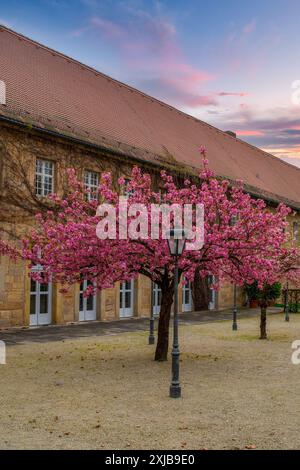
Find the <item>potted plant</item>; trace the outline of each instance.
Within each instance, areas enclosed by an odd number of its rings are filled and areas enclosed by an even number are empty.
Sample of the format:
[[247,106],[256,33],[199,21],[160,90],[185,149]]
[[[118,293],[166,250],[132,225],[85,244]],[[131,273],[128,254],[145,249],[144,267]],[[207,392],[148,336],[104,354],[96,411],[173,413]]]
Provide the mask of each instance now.
[[252,308],[258,308],[259,304],[258,302],[259,296],[259,291],[257,282],[256,281],[251,284],[247,284],[244,286],[244,290],[247,296],[249,303],[249,307]]

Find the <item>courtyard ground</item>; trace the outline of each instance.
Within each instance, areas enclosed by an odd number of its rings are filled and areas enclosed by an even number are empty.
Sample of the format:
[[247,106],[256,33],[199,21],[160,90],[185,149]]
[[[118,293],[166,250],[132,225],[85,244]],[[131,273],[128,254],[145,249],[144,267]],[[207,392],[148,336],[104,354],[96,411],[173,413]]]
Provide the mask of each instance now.
[[300,367],[291,363],[291,342],[300,338],[300,315],[291,315],[290,323],[283,322],[283,314],[275,314],[268,317],[269,341],[258,341],[259,319],[253,317],[239,320],[239,332],[231,332],[231,322],[226,320],[207,324],[180,324],[182,398],[175,400],[168,397],[171,362],[159,363],[153,361],[154,347],[147,345],[147,332],[142,331],[20,344],[13,344],[7,347],[7,365],[0,365],[0,449],[206,449],[300,449],[299,423],[300,419]]

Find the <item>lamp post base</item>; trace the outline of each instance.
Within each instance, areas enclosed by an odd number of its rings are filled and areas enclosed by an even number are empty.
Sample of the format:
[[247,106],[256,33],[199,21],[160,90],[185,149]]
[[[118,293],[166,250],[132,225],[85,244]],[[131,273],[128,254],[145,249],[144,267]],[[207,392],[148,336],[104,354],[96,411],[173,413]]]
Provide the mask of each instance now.
[[233,323],[232,325],[232,329],[233,331],[237,331],[238,329],[237,323]]
[[289,322],[289,317],[287,314],[285,317],[285,321],[288,322]]
[[170,390],[170,397],[173,398],[180,398],[181,396],[181,387],[178,385],[172,385],[171,383]]
[[149,345],[153,345],[155,343],[154,326],[154,319],[152,316],[150,319],[150,328],[148,342]]

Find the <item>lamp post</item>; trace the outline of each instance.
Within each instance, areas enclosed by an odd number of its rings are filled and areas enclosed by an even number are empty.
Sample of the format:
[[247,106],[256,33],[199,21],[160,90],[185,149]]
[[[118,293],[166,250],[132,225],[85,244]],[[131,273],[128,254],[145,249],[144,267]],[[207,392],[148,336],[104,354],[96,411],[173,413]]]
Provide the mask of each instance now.
[[173,335],[172,360],[172,378],[170,388],[170,397],[175,398],[179,398],[181,395],[181,389],[179,379],[179,361],[180,353],[179,349],[178,326],[178,284],[179,280],[178,275],[178,260],[184,251],[186,239],[183,229],[172,229],[167,235],[167,239],[170,255],[174,257],[174,296]]
[[149,333],[148,343],[149,345],[153,345],[155,343],[154,328],[154,319],[153,304],[154,306],[153,299],[153,281],[151,281],[151,290],[150,313]]
[[[233,290],[233,302],[232,319],[233,317],[232,329],[233,331],[237,331],[238,328],[237,323],[237,288],[236,283],[234,283]],[[237,222],[237,217],[235,216],[233,216],[230,221],[230,225],[233,226],[235,226]]]
[[289,284],[287,280],[286,284],[284,301],[284,305],[285,321],[288,322],[289,322],[289,303],[288,294]]
[[237,287],[235,283],[234,282],[233,300],[233,318],[232,329],[233,331],[237,331],[238,328],[237,323]]

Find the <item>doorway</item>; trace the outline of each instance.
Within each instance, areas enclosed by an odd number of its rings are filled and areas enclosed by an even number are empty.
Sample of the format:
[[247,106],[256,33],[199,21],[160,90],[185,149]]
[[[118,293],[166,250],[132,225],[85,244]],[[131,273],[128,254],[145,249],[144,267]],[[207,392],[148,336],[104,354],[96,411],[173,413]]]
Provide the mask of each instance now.
[[96,296],[91,295],[88,297],[84,297],[83,293],[90,284],[91,286],[91,281],[85,280],[84,280],[80,283],[79,304],[79,321],[91,321],[96,320]]
[[120,318],[128,317],[132,317],[133,316],[134,306],[134,280],[130,280],[132,281],[126,281],[120,284],[120,309],[119,314]]

